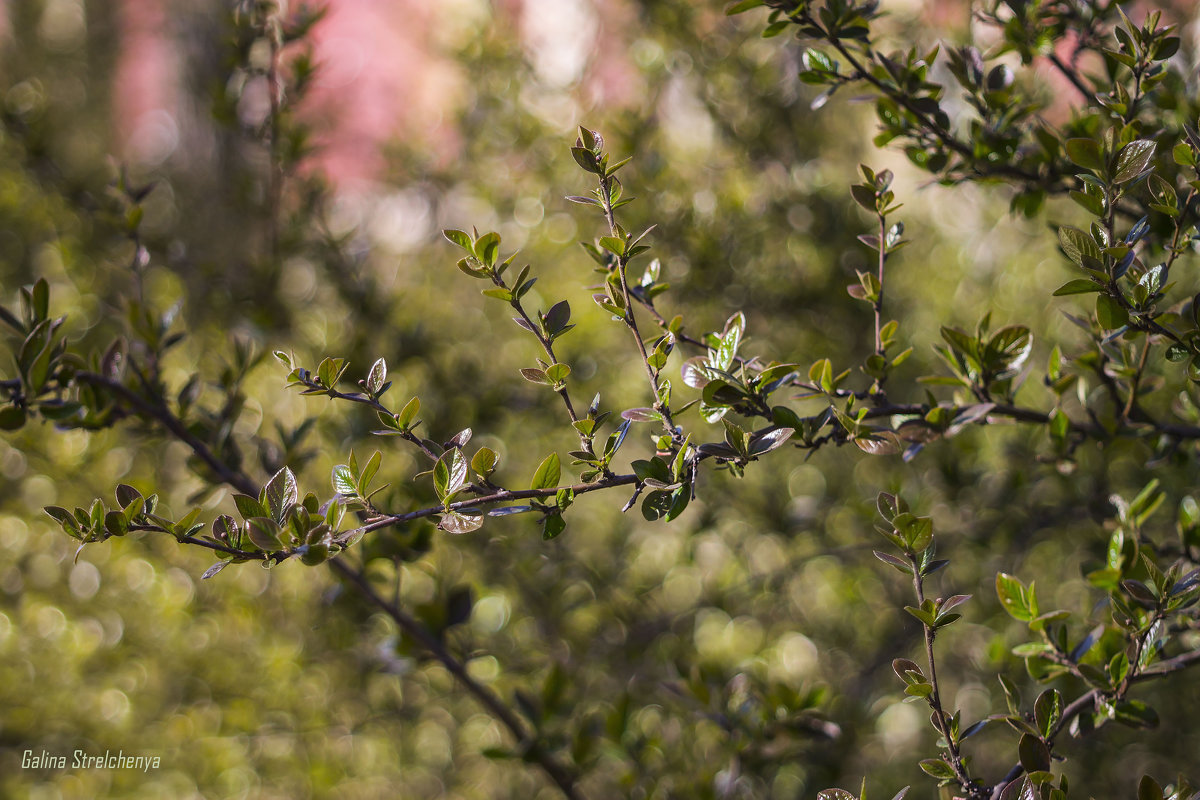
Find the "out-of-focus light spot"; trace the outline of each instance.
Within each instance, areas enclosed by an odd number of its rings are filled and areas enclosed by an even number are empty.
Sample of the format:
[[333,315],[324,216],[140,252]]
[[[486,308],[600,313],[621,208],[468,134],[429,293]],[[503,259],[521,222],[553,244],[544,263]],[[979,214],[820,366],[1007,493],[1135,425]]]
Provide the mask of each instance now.
[[4,647],[7,643],[12,631],[12,623],[8,616],[1,612],[0,613],[0,647]]
[[105,634],[103,626],[97,619],[90,617],[81,619],[75,618],[74,630],[77,647],[81,650],[81,654],[87,656],[104,642]]
[[[0,546],[13,550],[19,549],[25,541],[28,533],[27,527],[24,521],[16,516],[5,515],[0,517]],[[47,516],[45,521],[50,522]]]
[[164,110],[154,110],[142,114],[138,119],[129,138],[128,148],[132,157],[145,164],[151,166],[160,164],[173,154],[179,143],[179,129],[174,116]]
[[954,694],[954,708],[961,710],[964,719],[977,719],[987,716],[990,712],[993,698],[983,685],[973,682],[963,686]]
[[681,50],[674,50],[667,57],[667,69],[672,75],[679,76],[684,76],[691,72],[693,65],[693,60],[688,52]]
[[25,457],[19,450],[0,445],[0,474],[11,480],[15,480],[24,475],[27,463]]
[[594,42],[597,25],[594,11],[589,3],[579,0],[525,0],[521,22],[526,43],[538,78],[548,86],[565,87],[577,81],[588,61]]
[[792,681],[802,680],[812,675],[817,670],[819,657],[818,649],[810,639],[799,633],[789,633],[780,638],[774,648],[777,668],[781,678]]
[[670,571],[663,582],[661,591],[664,610],[670,613],[679,613],[693,606],[701,595],[702,585],[693,568],[681,566],[677,566]]
[[143,592],[150,588],[154,582],[155,576],[154,567],[144,559],[132,559],[126,562],[124,572],[125,585],[130,590],[136,592]]
[[61,463],[70,463],[76,461],[86,452],[89,442],[89,432],[81,430],[72,430],[62,432],[46,442],[45,446],[49,452],[51,459]]
[[38,26],[38,36],[49,48],[57,50],[73,50],[83,43],[86,33],[86,17],[81,0],[46,0]]
[[110,481],[114,481],[125,476],[129,471],[132,465],[132,452],[126,447],[114,447],[104,453],[98,466],[99,472],[107,477]]
[[43,639],[56,639],[61,636],[66,629],[67,623],[65,616],[59,609],[53,606],[44,606],[35,611],[34,626],[38,636]]
[[630,568],[632,573],[642,580],[656,582],[679,560],[679,554],[682,548],[682,538],[677,535],[668,535],[664,532],[657,532],[643,539],[633,563]]
[[635,61],[641,68],[646,69],[653,67],[662,61],[664,56],[664,51],[661,45],[655,40],[642,38],[635,41],[631,47],[631,53]]
[[236,569],[229,572],[235,572],[238,586],[249,595],[254,596],[261,595],[266,589],[269,584],[270,575],[266,570],[258,569]]
[[709,190],[705,189],[697,192],[693,195],[692,202],[693,207],[696,213],[701,216],[711,216],[716,208],[716,196]]
[[316,276],[314,266],[308,260],[300,258],[293,258],[286,261],[284,268],[284,278],[280,285],[281,292],[286,300],[297,302],[304,302],[312,299],[316,291]]
[[662,104],[663,128],[670,147],[693,155],[706,152],[712,148],[715,135],[714,124],[710,115],[698,98],[691,82],[676,76],[668,83]]
[[775,537],[763,535],[755,537],[748,545],[748,566],[753,573],[761,575],[769,575],[783,568],[786,564],[786,555],[782,547]]
[[546,234],[550,241],[559,244],[571,242],[576,238],[577,224],[571,215],[564,213],[553,214],[547,221],[546,228]]
[[128,715],[130,707],[128,697],[118,689],[107,689],[100,696],[100,713],[105,720],[111,723],[122,723]]
[[90,562],[80,560],[71,570],[68,583],[71,593],[80,600],[87,600],[92,598],[100,588],[101,576],[99,570]]
[[31,81],[23,81],[10,88],[5,96],[5,103],[10,111],[20,116],[25,116],[41,109],[44,102],[44,94],[39,83]]
[[362,227],[365,221],[367,199],[356,195],[345,194],[336,196],[329,214],[329,227],[332,234],[339,237],[355,233]]
[[705,572],[716,573],[733,558],[727,544],[719,537],[715,535],[704,535],[695,546],[695,561]]
[[787,218],[789,224],[792,229],[797,232],[804,233],[808,232],[814,220],[814,216],[808,206],[797,204],[790,207],[788,211]]
[[698,611],[695,616],[694,635],[694,641],[697,652],[701,657],[710,659],[719,654],[722,648],[721,640],[724,632],[730,621],[729,616],[721,609],[706,608]]
[[117,645],[123,637],[124,627],[124,621],[120,614],[114,611],[109,611],[100,613],[99,618],[104,630],[104,644],[108,647],[113,647]]
[[368,224],[368,231],[371,238],[394,252],[402,253],[411,251],[424,242],[431,234],[432,222],[431,205],[424,193],[415,189],[404,189],[380,200]]
[[882,711],[878,718],[876,728],[889,755],[894,755],[913,744],[923,733],[924,720],[914,705],[895,703]]
[[54,482],[48,477],[44,475],[34,475],[25,479],[21,485],[21,498],[26,508],[32,508],[39,509],[54,504],[57,498],[57,492]]
[[478,750],[488,747],[498,746],[503,741],[503,737],[496,722],[489,716],[482,714],[477,714],[468,719],[461,727],[458,733],[460,740],[471,743],[474,748]]
[[508,623],[511,613],[511,609],[508,599],[501,595],[489,595],[476,602],[471,615],[471,627],[481,634],[493,634],[500,631]]
[[523,197],[516,202],[513,216],[517,223],[526,228],[531,228],[539,224],[544,216],[544,208],[539,199],[531,197]]
[[492,656],[484,656],[482,657],[473,659],[469,662],[468,667],[469,674],[476,679],[485,682],[490,682],[496,679],[499,675],[500,670],[498,660]]
[[404,566],[401,571],[402,575],[401,580],[406,598],[413,603],[428,603],[433,599],[435,588],[434,579],[421,570]]
[[172,568],[165,574],[171,591],[169,602],[172,608],[181,608],[191,603],[195,590],[195,584],[191,576],[184,570],[177,568]]
[[26,575],[30,583],[36,587],[46,589],[53,587],[59,582],[60,578],[59,564],[53,556],[45,553],[38,553],[30,560],[26,569]]

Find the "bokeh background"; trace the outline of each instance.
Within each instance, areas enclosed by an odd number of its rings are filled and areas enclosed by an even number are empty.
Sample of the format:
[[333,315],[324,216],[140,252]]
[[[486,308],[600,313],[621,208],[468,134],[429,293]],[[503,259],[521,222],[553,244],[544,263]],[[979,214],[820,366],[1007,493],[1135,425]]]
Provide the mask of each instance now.
[[[659,303],[699,334],[747,310],[747,353],[806,365],[828,355],[839,370],[856,365],[871,347],[871,315],[844,290],[871,253],[854,239],[872,225],[849,199],[858,162],[894,169],[911,245],[889,269],[887,309],[917,353],[893,380],[897,389],[936,369],[930,348],[942,323],[971,327],[983,313],[1035,328],[1031,402],[1048,402],[1037,377],[1053,342],[1071,347],[1070,329],[1041,286],[1067,275],[1047,221],[1071,222],[1076,211],[1053,203],[1037,221],[1011,215],[1003,187],[927,187],[899,153],[874,150],[869,108],[840,95],[817,113],[798,80],[799,44],[760,38],[757,16],[724,17],[720,3],[685,0],[332,0],[308,40],[319,69],[294,118],[312,128],[312,148],[286,184],[280,250],[264,247],[266,151],[247,131],[267,113],[266,81],[239,68],[232,4],[194,0],[12,0],[0,6],[0,286],[9,305],[18,286],[45,275],[74,335],[99,347],[120,328],[120,302],[131,290],[127,244],[103,209],[117,164],[156,186],[146,202],[147,298],[163,309],[179,301],[187,336],[165,371],[174,387],[197,371],[215,385],[237,339],[314,364],[327,354],[350,358],[352,375],[385,356],[398,396],[420,395],[427,432],[445,438],[466,426],[502,455],[501,480],[520,484],[548,451],[573,448],[555,397],[518,377],[537,349],[455,266],[441,227],[497,229],[540,278],[527,306],[570,300],[579,327],[559,345],[581,399],[601,390],[607,409],[647,404],[625,331],[590,305],[591,263],[575,242],[597,236],[602,222],[562,199],[590,188],[568,153],[579,123],[601,131],[625,167],[628,228],[657,224],[651,240],[673,289]],[[909,463],[849,451],[777,452],[742,479],[706,473],[699,501],[672,525],[645,523],[614,491],[581,498],[562,537],[547,544],[525,517],[490,520],[481,532],[455,538],[435,532],[429,553],[410,550],[429,530],[395,531],[371,543],[372,573],[416,609],[469,585],[477,602],[471,620],[449,634],[477,677],[508,698],[519,688],[546,701],[551,735],[598,734],[584,786],[591,797],[803,797],[868,776],[873,796],[916,782],[919,798],[936,793],[913,763],[934,750],[925,712],[901,699],[889,662],[918,653],[919,628],[902,610],[911,587],[871,556],[875,493],[898,490],[933,517],[951,567],[938,574],[935,594],[974,593],[966,618],[938,640],[949,699],[970,720],[1004,708],[997,672],[1035,692],[1012,648],[1025,632],[1001,613],[990,585],[999,569],[1039,581],[1043,605],[1073,610],[1083,631],[1097,599],[1080,577],[1103,559],[1111,492],[1133,493],[1146,482],[1146,451],[1134,443],[1080,451],[1074,472],[1057,470],[1041,433],[1004,425],[935,444]],[[391,626],[316,568],[239,566],[201,583],[211,558],[150,537],[114,540],[81,552],[39,511],[45,504],[82,505],[128,481],[182,514],[202,487],[179,448],[129,426],[91,435],[36,425],[0,440],[0,795],[17,798],[551,798],[557,794],[530,766],[485,751],[511,743],[439,666],[414,659]],[[250,466],[287,462],[317,492],[351,448],[383,450],[386,508],[430,502],[415,457],[391,440],[368,440],[375,417],[287,391],[281,367],[268,358],[245,381],[244,437],[312,425],[297,447],[246,454]],[[1195,679],[1180,675],[1157,690],[1164,733],[1137,739],[1119,729],[1067,747],[1069,775],[1081,796],[1130,794],[1142,770],[1168,778],[1200,750]],[[895,42],[988,41],[961,2],[890,2]],[[71,751],[160,754],[155,772],[20,770],[22,750]],[[979,769],[997,778],[1012,762],[1011,733],[995,728],[972,740]],[[1197,28],[1186,5],[1173,11],[1186,25],[1182,58],[1195,64]],[[1071,113],[1052,79],[1041,82],[1049,116]],[[811,727],[775,724],[789,718],[830,720],[841,729],[833,740]],[[211,516],[232,505],[223,490],[199,498]],[[1166,476],[1172,499],[1189,489],[1186,469]],[[643,458],[650,444],[641,436],[623,452]],[[693,413],[683,421],[717,438]]]

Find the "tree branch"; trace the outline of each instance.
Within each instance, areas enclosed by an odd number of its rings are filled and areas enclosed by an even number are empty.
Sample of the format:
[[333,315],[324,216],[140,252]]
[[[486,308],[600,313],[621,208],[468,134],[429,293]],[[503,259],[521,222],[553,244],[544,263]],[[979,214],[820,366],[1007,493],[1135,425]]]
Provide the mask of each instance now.
[[461,686],[507,729],[522,749],[525,758],[537,764],[568,800],[585,800],[577,786],[574,774],[550,753],[544,750],[519,717],[494,693],[471,676],[463,662],[456,657],[418,621],[377,593],[362,573],[348,566],[343,560],[335,558],[329,562],[331,569],[355,587],[361,594],[393,620],[401,630],[415,640],[452,674]]

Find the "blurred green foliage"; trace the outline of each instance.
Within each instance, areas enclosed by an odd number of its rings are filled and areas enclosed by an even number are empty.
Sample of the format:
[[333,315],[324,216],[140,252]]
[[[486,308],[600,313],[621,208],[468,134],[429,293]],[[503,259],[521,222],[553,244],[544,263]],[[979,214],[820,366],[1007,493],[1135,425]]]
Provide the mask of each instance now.
[[[614,158],[637,154],[621,175],[638,200],[622,211],[628,230],[648,228],[670,290],[657,305],[697,337],[747,310],[743,355],[851,368],[874,346],[870,309],[845,290],[876,256],[855,239],[877,225],[849,193],[860,161],[892,169],[911,246],[888,263],[886,318],[899,319],[915,354],[890,376],[892,387],[938,370],[939,325],[973,329],[980,316],[1033,327],[1035,376],[1057,341],[1085,345],[1048,292],[1070,275],[1044,220],[1084,225],[1079,208],[1051,192],[1041,218],[1010,213],[1011,190],[982,184],[926,186],[929,159],[873,149],[870,110],[835,97],[818,113],[796,73],[807,66],[802,44],[761,40],[762,20],[683,0],[587,5],[615,51],[592,53],[593,69],[619,61],[635,87],[622,102],[596,102],[587,84],[555,85],[524,46],[521,22],[500,3],[452,4],[437,19],[454,32],[437,41],[466,79],[452,111],[462,150],[445,160],[404,139],[390,147],[383,192],[422,221],[414,238],[398,237],[365,203],[340,202],[307,160],[304,113],[282,110],[294,171],[264,169],[272,142],[238,122],[239,82],[254,71],[256,32],[221,9],[169,3],[188,24],[188,85],[213,146],[185,147],[155,169],[131,165],[132,187],[154,180],[135,241],[108,153],[118,16],[109,3],[79,4],[86,23],[68,47],[45,32],[56,2],[10,3],[11,35],[2,49],[3,129],[0,141],[0,283],[8,306],[17,288],[44,276],[73,347],[100,353],[118,333],[129,297],[163,313],[181,299],[181,341],[161,363],[161,382],[174,395],[199,373],[195,402],[211,435],[232,397],[242,409],[222,451],[261,483],[287,463],[304,490],[324,491],[333,466],[383,451],[376,507],[405,510],[438,504],[418,452],[368,435],[380,426],[374,412],[290,392],[270,349],[294,353],[298,364],[347,357],[355,379],[386,357],[394,402],[419,394],[424,434],[442,442],[468,426],[521,488],[547,453],[578,446],[553,392],[519,378],[541,351],[457,269],[439,228],[497,229],[539,278],[525,307],[544,310],[566,297],[577,328],[556,346],[582,401],[600,390],[606,410],[648,405],[644,371],[630,362],[629,336],[590,303],[594,264],[575,244],[607,233],[595,215],[562,199],[591,189],[568,150],[578,123],[603,131]],[[356,548],[374,585],[435,628],[469,588],[470,620],[440,629],[476,679],[539,724],[540,739],[571,754],[588,797],[810,797],[832,785],[932,793],[915,761],[936,751],[923,707],[905,703],[891,660],[924,657],[907,581],[874,559],[877,492],[900,492],[933,522],[952,567],[929,578],[929,595],[974,594],[962,620],[937,639],[945,702],[975,720],[1006,707],[998,672],[1019,683],[1030,706],[1036,685],[1010,650],[1027,639],[991,589],[998,571],[1036,580],[1043,606],[1106,619],[1083,576],[1104,563],[1114,517],[1109,495],[1135,496],[1153,465],[1172,506],[1190,490],[1194,452],[1121,437],[1058,458],[1042,427],[993,425],[930,444],[910,462],[844,447],[774,453],[740,478],[709,469],[686,515],[666,526],[620,510],[626,489],[581,496],[552,542],[528,516],[489,519],[480,532],[450,537],[426,521],[368,536]],[[0,440],[0,793],[14,797],[555,797],[558,791],[516,752],[506,731],[380,611],[320,569],[237,565],[201,582],[212,558],[148,533],[77,549],[40,508],[84,505],[122,482],[155,493],[176,519],[198,502],[208,519],[233,510],[229,491],[212,489],[181,448],[140,422],[87,434],[36,421]],[[1196,687],[1185,674],[1138,690],[1162,718],[1154,733],[1109,727],[1065,751],[1073,789],[1082,796],[1132,795],[1143,771],[1171,780],[1200,750]],[[156,772],[21,770],[28,750],[160,753]],[[997,723],[970,742],[977,773],[1000,776],[1013,764],[1012,734]],[[971,31],[931,31],[908,10],[880,22],[883,36],[922,49]],[[625,445],[631,458],[648,458],[654,449],[640,424]],[[1180,119],[1196,119],[1194,87],[1174,87]],[[1175,535],[1165,509],[1148,525],[1161,540]],[[1055,396],[1031,378],[1025,391],[1049,405]],[[140,278],[130,267],[140,243],[150,256]]]

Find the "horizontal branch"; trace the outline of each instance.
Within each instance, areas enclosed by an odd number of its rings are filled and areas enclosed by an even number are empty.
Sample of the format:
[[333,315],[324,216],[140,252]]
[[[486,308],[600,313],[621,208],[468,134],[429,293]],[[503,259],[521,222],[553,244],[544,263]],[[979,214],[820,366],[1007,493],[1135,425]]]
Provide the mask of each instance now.
[[543,489],[513,490],[503,489],[490,494],[448,504],[444,506],[428,507],[400,514],[386,515],[374,518],[357,528],[340,532],[337,541],[341,543],[354,536],[452,511],[462,511],[482,505],[493,505],[510,501],[553,498],[564,489],[569,489],[576,495],[638,483],[638,476],[631,474],[609,476],[594,483],[581,483],[565,487],[556,487]]
[[[1175,673],[1200,663],[1200,648],[1174,657],[1154,665],[1133,677],[1130,683],[1141,683]],[[1096,701],[1102,693],[1097,689],[1091,689],[1065,707],[1058,722],[1046,738],[1047,744],[1052,744],[1055,739],[1073,720],[1090,707],[1094,707]],[[1002,780],[993,787],[990,800],[998,800],[1005,788],[1024,773],[1024,768],[1018,762],[1006,774]]]

